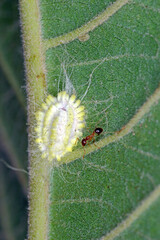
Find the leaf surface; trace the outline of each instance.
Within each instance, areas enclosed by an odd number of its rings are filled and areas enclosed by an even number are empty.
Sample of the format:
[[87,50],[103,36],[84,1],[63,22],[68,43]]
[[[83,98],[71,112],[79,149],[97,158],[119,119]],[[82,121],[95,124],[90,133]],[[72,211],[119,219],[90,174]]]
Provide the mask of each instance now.
[[[103,134],[95,138],[92,151],[87,155],[79,142],[78,146],[81,150],[81,158],[53,169],[51,181],[50,228],[49,239],[99,239],[109,233],[133,212],[159,184],[160,180],[160,149],[159,143],[160,131],[160,106],[158,101],[148,108],[148,112],[143,114],[130,130],[132,130],[120,139],[116,138],[110,143],[99,149],[97,145],[99,140],[104,141],[110,135],[123,129],[135,116],[138,110],[142,113],[142,107],[151,97],[158,88],[160,75],[159,66],[159,37],[160,5],[158,1],[142,1],[130,1],[120,8],[108,19],[88,33],[90,38],[84,42],[76,38],[72,41],[60,43],[46,50],[46,60],[48,92],[54,95],[67,88],[66,83],[67,75],[70,81],[70,91],[75,93],[85,107],[86,111],[86,128],[84,132],[84,137],[92,133],[96,127],[103,127]],[[58,36],[60,41],[63,35],[73,33],[76,29],[81,27],[110,7],[111,1],[80,1],[52,2],[45,0],[40,3],[41,13],[43,38],[46,42]],[[141,228],[145,228],[145,236],[149,236],[153,233],[149,226],[145,227],[146,222],[146,218],[140,215],[134,224],[130,226],[132,232],[136,231],[137,224],[141,224]],[[146,210],[144,214],[150,214],[151,218],[160,219],[151,204],[151,210]],[[132,239],[130,229],[126,230],[124,238],[120,235],[117,239]],[[159,238],[160,232],[153,230],[155,239]]]

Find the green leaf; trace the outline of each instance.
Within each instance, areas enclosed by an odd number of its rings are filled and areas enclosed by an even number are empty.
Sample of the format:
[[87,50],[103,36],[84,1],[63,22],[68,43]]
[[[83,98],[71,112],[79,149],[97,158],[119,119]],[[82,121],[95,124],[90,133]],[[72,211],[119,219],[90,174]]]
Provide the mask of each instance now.
[[[145,239],[149,238],[153,239],[157,239],[157,236],[159,236],[159,217],[160,201],[158,198],[158,200],[154,202],[152,206],[147,210],[132,224],[130,228],[129,228],[120,235],[119,237],[115,238],[116,240],[129,239]],[[150,231],[147,230],[150,229]]]
[[[20,2],[26,64],[28,80],[29,115],[30,121],[30,159],[31,165],[30,176],[30,227],[29,231],[30,239],[75,239],[111,239],[115,238],[126,239],[133,239],[128,234],[136,231],[137,226],[141,223],[142,235],[149,236],[154,232],[155,240],[160,238],[158,230],[151,230],[149,222],[146,228],[146,219],[144,215],[160,220],[158,212],[154,212],[154,205],[160,195],[159,185],[160,181],[160,149],[159,145],[160,129],[160,117],[159,104],[160,94],[159,79],[160,73],[159,68],[160,58],[159,54],[160,34],[159,28],[160,14],[160,3],[156,1],[128,1],[124,0],[110,1],[69,1],[61,2],[42,0],[38,6],[34,1],[27,5],[24,0]],[[55,96],[62,90],[67,90],[70,94],[75,93],[85,107],[86,111],[86,128],[84,132],[84,138],[94,132],[96,127],[103,127],[103,133],[99,136],[95,136],[94,141],[84,147],[79,142],[73,153],[66,155],[60,164],[54,162],[50,177],[50,164],[41,159],[39,150],[34,142],[35,113],[45,98],[46,92]],[[122,228],[124,221],[129,222]]]

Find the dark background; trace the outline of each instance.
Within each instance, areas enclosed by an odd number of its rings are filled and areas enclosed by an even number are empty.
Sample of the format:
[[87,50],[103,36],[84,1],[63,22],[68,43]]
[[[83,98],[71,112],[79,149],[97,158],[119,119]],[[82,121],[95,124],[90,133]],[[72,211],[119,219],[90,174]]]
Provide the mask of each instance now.
[[[0,3],[0,240],[21,240],[27,238],[27,182],[28,174],[22,171],[27,171],[27,141],[26,100],[25,80],[21,33],[20,30],[20,22],[18,0],[1,0]],[[15,169],[15,168],[21,169],[19,171]]]

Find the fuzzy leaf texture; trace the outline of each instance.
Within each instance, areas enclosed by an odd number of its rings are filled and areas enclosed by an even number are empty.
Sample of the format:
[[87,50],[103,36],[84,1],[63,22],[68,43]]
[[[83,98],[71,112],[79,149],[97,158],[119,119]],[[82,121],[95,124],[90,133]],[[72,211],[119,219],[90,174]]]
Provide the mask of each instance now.
[[[68,75],[76,91],[78,98],[83,98],[82,102],[86,109],[86,125],[89,129],[85,131],[84,136],[91,134],[95,127],[101,127],[105,130],[102,135],[95,139],[95,143],[118,131],[131,120],[143,105],[153,94],[159,85],[159,59],[159,37],[160,5],[158,1],[129,1],[111,17],[89,33],[89,39],[83,42],[76,39],[66,44],[51,48],[46,53],[48,92],[55,94],[55,89],[63,90],[65,83],[65,75],[62,67],[64,63]],[[126,219],[133,214],[135,210],[141,203],[146,201],[150,194],[158,187],[160,180],[160,147],[159,143],[160,115],[160,105],[158,101],[141,117],[128,134],[110,143],[99,149],[95,146],[94,150],[83,158],[86,152],[82,148],[82,156],[74,161],[53,170],[50,202],[50,230],[49,239],[99,239],[110,233]],[[63,35],[70,32],[87,23],[110,5],[112,1],[68,1],[60,3],[46,1],[41,1],[43,38],[48,39]],[[160,238],[159,221],[158,198],[135,220],[132,224],[125,227],[122,232],[115,231],[111,239],[156,239]]]
[[[41,0],[37,4],[40,15],[39,25],[42,31],[40,35],[44,56],[46,72],[46,92],[56,97],[59,91],[67,90],[70,94],[75,93],[85,107],[86,115],[86,127],[83,133],[83,138],[91,134],[96,127],[103,128],[103,132],[83,148],[80,139],[77,146],[72,153],[64,157],[62,164],[54,165],[49,179],[43,180],[50,183],[47,198],[48,218],[44,227],[47,231],[46,239],[66,240],[113,239],[160,239],[159,223],[160,217],[159,211],[160,181],[160,146],[159,142],[160,134],[160,93],[159,80],[160,72],[159,68],[160,58],[159,52],[160,36],[159,24],[160,20],[160,1],[147,0],[139,1],[99,1],[55,1]],[[35,233],[33,228],[29,239],[40,239],[37,233],[41,231],[42,227],[38,222]],[[23,22],[23,8],[27,1],[21,0],[21,22],[30,29],[32,22]],[[30,202],[32,202],[37,190],[41,195],[45,192],[36,189],[31,185]],[[27,69],[36,68],[36,60],[30,57]],[[28,90],[29,102],[32,95],[34,86],[29,84]],[[34,222],[31,203],[30,226]],[[36,88],[38,88],[40,74],[32,82],[36,81]],[[43,91],[39,91],[39,98],[44,99]],[[31,48],[29,54],[25,50],[26,58],[32,55]],[[34,102],[28,103],[36,106],[40,103]],[[34,154],[30,143],[30,155]],[[35,124],[31,117],[30,125]],[[31,164],[31,168],[38,166]],[[39,200],[37,196],[37,208]],[[32,73],[28,72],[28,76]]]

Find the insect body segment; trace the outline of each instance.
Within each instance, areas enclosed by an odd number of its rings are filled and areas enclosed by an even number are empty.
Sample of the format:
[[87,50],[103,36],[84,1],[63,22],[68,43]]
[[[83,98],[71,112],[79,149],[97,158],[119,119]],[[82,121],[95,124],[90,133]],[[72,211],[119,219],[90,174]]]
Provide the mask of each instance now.
[[103,129],[101,128],[96,128],[94,132],[99,135],[103,132]]
[[103,129],[101,128],[96,128],[93,132],[93,133],[89,135],[85,138],[83,138],[81,142],[83,147],[84,146],[87,144],[87,141],[90,141],[94,138],[95,134],[100,135],[103,131]]

